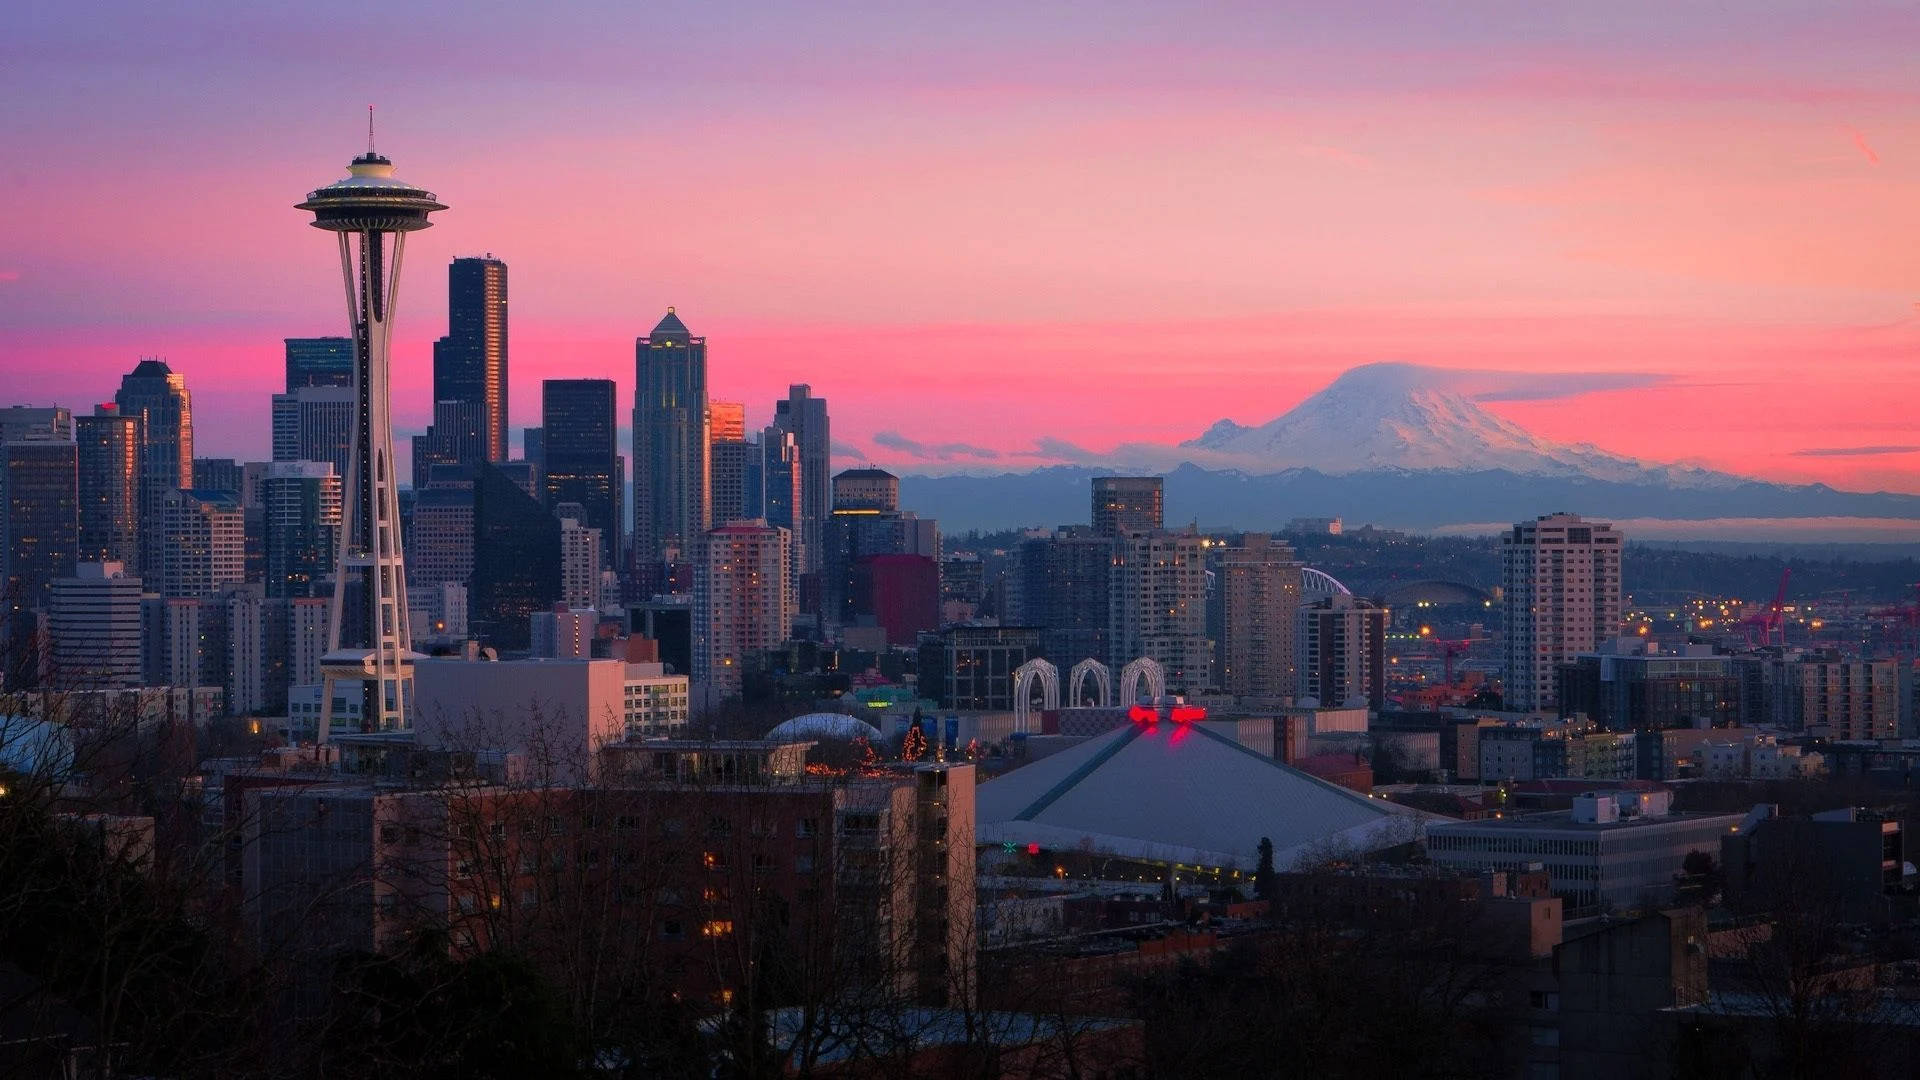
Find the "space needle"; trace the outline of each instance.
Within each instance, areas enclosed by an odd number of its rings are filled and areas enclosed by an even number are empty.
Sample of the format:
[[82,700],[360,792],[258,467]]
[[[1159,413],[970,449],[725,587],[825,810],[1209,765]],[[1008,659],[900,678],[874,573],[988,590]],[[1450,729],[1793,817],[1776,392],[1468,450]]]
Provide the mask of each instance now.
[[412,660],[389,396],[391,330],[406,234],[430,227],[429,213],[446,209],[430,192],[396,178],[391,160],[375,152],[370,106],[367,152],[349,162],[349,176],[312,192],[296,208],[312,212],[314,227],[336,233],[355,352],[356,417],[343,496],[343,518],[325,655],[321,658],[322,698],[317,741],[327,741],[333,716],[336,684],[357,683],[362,690],[361,731],[399,730],[408,726]]

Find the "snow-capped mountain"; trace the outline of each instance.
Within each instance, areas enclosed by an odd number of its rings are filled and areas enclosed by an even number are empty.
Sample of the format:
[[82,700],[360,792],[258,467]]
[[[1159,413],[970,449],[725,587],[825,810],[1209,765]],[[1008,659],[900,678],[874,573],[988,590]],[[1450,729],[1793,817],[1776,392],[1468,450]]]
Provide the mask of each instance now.
[[1579,477],[1624,482],[1661,482],[1686,486],[1720,486],[1738,478],[1693,468],[1650,465],[1585,444],[1569,445],[1543,439],[1477,404],[1473,383],[1486,373],[1460,372],[1401,363],[1378,363],[1353,368],[1282,416],[1255,428],[1224,419],[1181,447],[1209,452],[1256,473],[1306,467],[1332,476],[1388,469],[1466,471],[1503,470],[1521,475]]

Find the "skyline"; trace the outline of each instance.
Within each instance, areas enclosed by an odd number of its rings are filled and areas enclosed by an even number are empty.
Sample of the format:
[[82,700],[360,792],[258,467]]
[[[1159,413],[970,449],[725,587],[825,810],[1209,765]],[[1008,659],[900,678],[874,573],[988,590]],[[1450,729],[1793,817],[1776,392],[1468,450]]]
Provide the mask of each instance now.
[[[1610,6],[1603,16],[1498,4],[1447,13],[1374,3],[1370,19],[1240,9],[1189,19],[1133,8],[1025,13],[1016,30],[990,8],[960,16],[873,10],[836,19],[785,12],[480,12],[443,28],[412,7],[390,12],[399,40],[435,33],[422,65],[396,74],[326,54],[300,28],[318,15],[119,9],[107,31],[64,11],[32,11],[1,79],[44,107],[6,118],[19,206],[41,207],[0,254],[0,354],[17,402],[87,408],[143,355],[163,355],[195,391],[202,457],[261,454],[283,338],[339,332],[326,262],[304,258],[286,195],[312,186],[316,147],[357,150],[361,103],[341,96],[346,82],[377,87],[381,147],[456,205],[408,259],[416,269],[489,250],[514,267],[513,429],[534,425],[541,379],[608,377],[632,400],[632,346],[671,304],[711,343],[712,397],[747,402],[756,429],[791,382],[834,400],[839,466],[869,461],[911,472],[967,466],[1016,469],[1070,459],[1056,450],[1193,439],[1219,418],[1264,424],[1351,366],[1387,360],[1557,376],[1487,407],[1547,438],[1773,479],[1916,493],[1920,256],[1896,238],[1920,226],[1920,95],[1904,85],[1902,50],[1920,14],[1867,8],[1800,14],[1789,3],[1742,10],[1742,26],[1656,4]],[[422,269],[411,280],[395,340],[397,432],[419,433],[430,419],[431,341],[446,332],[445,275]],[[217,202],[227,216],[209,232],[199,209]]]

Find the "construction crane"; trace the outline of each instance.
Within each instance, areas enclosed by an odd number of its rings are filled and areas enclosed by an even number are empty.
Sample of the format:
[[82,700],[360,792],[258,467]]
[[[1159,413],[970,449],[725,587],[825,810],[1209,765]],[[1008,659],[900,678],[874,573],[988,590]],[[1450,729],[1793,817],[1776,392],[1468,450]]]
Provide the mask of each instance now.
[[1895,646],[1896,654],[1905,657],[1912,657],[1920,652],[1920,584],[1915,584],[1916,601],[1912,603],[1872,609],[1866,613],[1871,618],[1895,623],[1899,627]]
[[1791,573],[1791,566],[1783,569],[1774,600],[1768,609],[1742,619],[1741,624],[1746,630],[1749,646],[1756,645],[1754,630],[1760,630],[1758,645],[1773,644],[1775,633],[1779,638],[1778,644],[1785,647],[1786,639],[1784,612],[1784,604]]

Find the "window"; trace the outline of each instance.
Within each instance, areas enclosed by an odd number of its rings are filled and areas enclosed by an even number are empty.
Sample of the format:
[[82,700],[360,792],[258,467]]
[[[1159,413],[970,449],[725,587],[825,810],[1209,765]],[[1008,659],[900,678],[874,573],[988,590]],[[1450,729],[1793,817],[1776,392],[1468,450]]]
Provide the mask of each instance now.
[[815,864],[814,856],[810,854],[800,854],[795,856],[794,868],[796,873],[805,874],[813,873]]
[[379,836],[381,844],[394,844],[399,841],[401,833],[400,827],[393,825],[383,825],[380,829]]
[[754,874],[765,874],[773,872],[774,866],[770,856],[763,854],[754,854],[751,858],[751,869]]
[[662,922],[660,936],[663,941],[685,941],[685,930],[684,923],[678,919],[667,919]]
[[704,937],[719,937],[729,935],[733,932],[734,925],[732,920],[716,919],[710,920],[703,924],[702,933]]
[[798,820],[796,824],[796,838],[807,839],[817,835],[819,822],[817,818],[807,817]]
[[703,864],[706,869],[720,871],[727,869],[727,859],[724,852],[716,851],[708,851],[703,854]]

